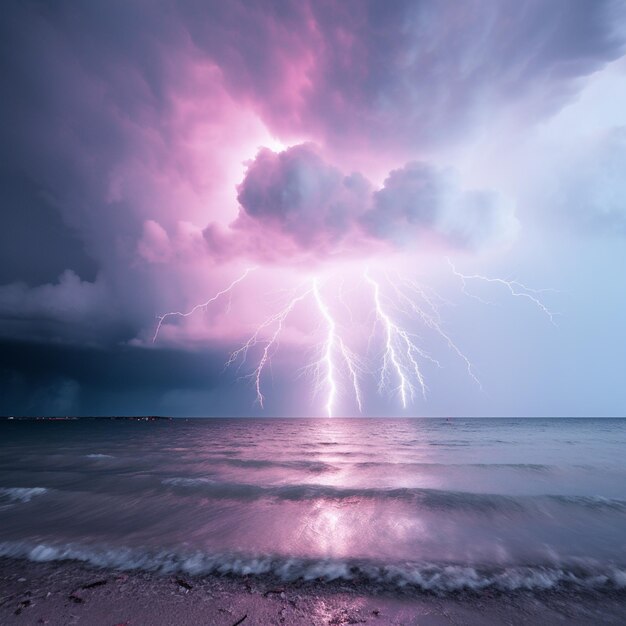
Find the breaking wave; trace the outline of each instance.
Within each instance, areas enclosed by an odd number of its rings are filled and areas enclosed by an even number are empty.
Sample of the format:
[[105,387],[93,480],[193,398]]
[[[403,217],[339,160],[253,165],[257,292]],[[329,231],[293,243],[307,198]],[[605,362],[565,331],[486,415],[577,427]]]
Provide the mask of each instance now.
[[42,495],[48,492],[48,489],[41,487],[32,487],[28,488],[18,487],[13,487],[11,488],[0,488],[0,501],[3,500],[11,502],[19,502],[24,503],[28,502],[33,498],[37,496]]
[[490,589],[501,591],[531,590],[538,591],[565,588],[580,590],[609,591],[626,589],[626,568],[582,561],[561,565],[473,566],[460,564],[415,562],[389,563],[361,560],[311,559],[265,555],[213,554],[198,552],[184,554],[173,551],[154,551],[125,548],[89,547],[78,544],[56,544],[17,542],[2,542],[0,546],[0,556],[41,562],[60,561],[76,561],[103,568],[152,571],[167,574],[178,572],[194,575],[269,576],[286,582],[301,581],[315,581],[319,582],[348,581],[359,584],[381,586],[393,589],[407,589],[442,594],[466,591],[475,592]]

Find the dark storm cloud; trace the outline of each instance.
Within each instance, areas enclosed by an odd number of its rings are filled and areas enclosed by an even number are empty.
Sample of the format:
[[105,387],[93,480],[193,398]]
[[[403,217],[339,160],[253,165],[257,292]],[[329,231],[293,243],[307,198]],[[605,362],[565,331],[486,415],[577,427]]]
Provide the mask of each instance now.
[[[0,102],[0,192],[3,237],[17,237],[3,252],[4,283],[13,283],[0,288],[1,333],[59,336],[50,324],[66,322],[59,335],[70,338],[78,327],[77,337],[84,339],[84,332],[75,324],[81,311],[91,313],[92,294],[98,293],[98,310],[111,320],[119,302],[114,277],[128,261],[120,247],[115,250],[115,241],[132,235],[140,227],[133,211],[123,203],[109,200],[109,176],[117,161],[128,147],[129,137],[120,120],[130,116],[132,100],[113,102],[113,94],[137,93],[142,87],[127,85],[125,90],[114,75],[107,84],[105,68],[115,68],[108,59],[104,59],[102,72],[88,66],[89,51],[100,48],[97,34],[86,37],[82,20],[70,4],[16,3],[4,3],[0,31],[0,65],[4,84],[9,85]],[[95,273],[105,271],[111,280],[96,282]],[[13,318],[20,315],[19,306],[26,323],[17,327]],[[17,281],[24,281],[35,286],[31,291]],[[75,274],[86,278],[87,282],[74,281]],[[128,324],[128,320],[117,320],[116,325]]]
[[[232,383],[232,377],[222,374],[223,364],[220,356],[214,353],[167,350],[151,351],[125,346],[98,348],[0,340],[0,415],[27,414],[102,414],[106,402],[117,401],[120,406],[129,405],[158,407],[162,397],[171,391],[210,390],[218,385]],[[206,406],[205,411],[210,414],[215,407]]]
[[[513,110],[523,119],[537,120],[557,109],[577,92],[578,80],[622,54],[623,42],[616,30],[621,3],[608,0],[385,2],[158,1],[50,2],[6,0],[0,10],[0,232],[0,337],[31,338],[41,341],[110,346],[129,341],[151,325],[163,306],[163,293],[183,283],[175,267],[148,268],[137,260],[137,245],[149,224],[175,223],[182,200],[162,200],[162,192],[178,182],[194,190],[199,188],[186,148],[195,138],[184,133],[196,114],[227,127],[234,103],[252,111],[281,139],[312,139],[330,154],[388,151],[399,165],[419,156],[423,145],[436,146],[463,136],[491,116]],[[264,187],[249,174],[238,193],[244,210],[238,228],[248,231],[250,224],[268,223],[295,246],[329,250],[356,234],[410,246],[412,237],[430,230],[460,245],[471,245],[501,231],[499,206],[490,192],[465,192],[438,172],[413,163],[399,168],[374,195],[364,177],[343,171],[304,151],[276,167],[265,152],[266,166],[277,178]],[[87,356],[76,357],[74,370],[64,371],[65,356],[52,359],[24,348],[29,361],[57,374],[58,405],[71,404],[90,384],[78,363],[91,362]],[[208,254],[224,255],[225,240],[212,226],[207,230]],[[118,361],[102,359],[103,368],[89,375],[115,388],[103,369],[116,371]],[[121,368],[130,384],[142,384],[142,368]],[[225,147],[216,139],[209,150],[218,162]],[[211,224],[219,207],[207,205],[205,223]],[[460,219],[449,215],[448,207],[464,206]],[[271,252],[283,244],[261,237]],[[177,106],[192,119],[176,119]],[[414,198],[435,198],[435,207]],[[181,364],[181,378],[191,375]],[[210,182],[220,184],[220,171]]]
[[[335,145],[417,148],[423,141],[448,140],[495,110],[509,106],[526,109],[533,117],[556,109],[577,86],[573,79],[590,73],[621,54],[623,44],[615,28],[621,3],[608,0],[501,1],[449,2],[198,2],[190,0],[183,2],[4,2],[0,24],[0,71],[6,88],[0,103],[0,192],[3,232],[17,236],[3,252],[2,281],[53,282],[66,268],[92,281],[97,268],[106,275],[110,301],[141,325],[152,311],[153,295],[127,271],[145,220],[153,217],[132,193],[111,191],[115,170],[130,156],[144,163],[167,162],[176,138],[168,119],[174,98],[186,88],[185,66],[191,59],[216,68],[231,94],[255,109],[274,130],[311,136],[331,148]],[[27,236],[22,205],[32,204],[34,195],[44,199],[31,211],[40,231],[52,223],[59,233],[56,246],[39,235]],[[36,191],[16,193],[13,178],[27,181]],[[20,261],[20,248],[39,244],[28,260]],[[341,211],[324,221],[344,219]],[[184,165],[172,163],[184,175]],[[19,268],[11,279],[9,267]],[[141,305],[133,296],[141,293]]]
[[[3,248],[0,293],[0,334],[95,342],[128,340],[154,318],[157,286],[134,268],[136,241],[141,235],[144,219],[156,208],[148,201],[141,203],[136,189],[115,188],[117,172],[128,169],[130,160],[150,167],[167,159],[172,147],[166,122],[172,95],[177,89],[179,50],[183,47],[183,32],[162,4],[162,10],[148,10],[140,3],[9,2],[3,3],[0,24],[0,72],[5,89],[0,100],[0,164],[1,240],[10,239]],[[83,283],[68,289],[66,276],[82,277]],[[15,325],[21,301],[26,324]]]
[[37,183],[24,174],[16,174],[8,169],[0,172],[0,262],[0,285],[16,281],[21,281],[31,286],[54,281],[66,269],[71,268],[83,279],[93,281],[96,276],[97,267],[93,259],[87,254],[84,243],[75,232],[64,223],[57,210]]
[[325,140],[329,144],[414,148],[425,143],[441,143],[489,119],[495,112],[512,106],[520,118],[535,119],[558,109],[576,90],[575,79],[593,72],[623,53],[623,33],[616,30],[624,16],[624,4],[618,0],[526,0],[475,0],[461,3],[451,0],[438,2],[405,0],[394,2],[348,0],[344,2],[241,3],[214,3],[208,17],[199,1],[179,4],[180,15],[196,46],[220,65],[231,88],[252,99],[272,128]]

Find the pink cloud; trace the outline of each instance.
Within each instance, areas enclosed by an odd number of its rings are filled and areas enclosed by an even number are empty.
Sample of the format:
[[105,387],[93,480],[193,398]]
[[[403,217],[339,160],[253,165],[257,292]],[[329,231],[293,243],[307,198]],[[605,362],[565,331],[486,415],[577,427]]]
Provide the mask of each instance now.
[[370,257],[383,251],[409,250],[426,252],[430,249],[470,249],[510,241],[517,229],[517,221],[510,206],[494,193],[486,190],[463,190],[451,170],[442,170],[425,163],[412,162],[390,172],[382,187],[377,189],[360,173],[343,174],[338,168],[324,160],[313,144],[301,144],[278,153],[263,148],[250,163],[244,179],[237,188],[240,207],[238,216],[227,228],[212,222],[204,231],[210,255],[219,260],[242,256],[278,263],[309,259],[320,260],[354,256]]

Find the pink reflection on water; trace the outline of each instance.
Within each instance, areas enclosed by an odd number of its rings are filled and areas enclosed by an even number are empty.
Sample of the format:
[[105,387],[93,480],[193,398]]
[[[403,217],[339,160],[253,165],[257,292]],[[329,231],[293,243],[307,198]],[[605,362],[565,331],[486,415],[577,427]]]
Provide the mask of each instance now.
[[[418,510],[412,510],[410,514],[402,504],[393,502],[382,503],[374,498],[356,495],[348,499],[338,500],[331,498],[320,499],[303,506],[303,518],[295,539],[301,550],[318,555],[338,558],[357,555],[365,557],[389,550],[390,546],[406,544],[407,540],[414,545],[427,537],[428,533],[427,527]],[[400,463],[404,460],[401,451],[367,435],[362,441],[355,441],[353,424],[346,420],[325,419],[314,422],[305,440],[315,440],[324,451],[315,453],[315,460],[337,467],[339,471],[325,472],[309,483],[340,488],[372,487],[379,481],[382,488],[394,488],[407,486],[401,476],[391,477],[380,475],[380,467],[355,467],[354,457],[364,460],[369,458],[363,450],[371,449],[377,458],[383,453],[387,462]],[[397,515],[390,513],[397,508]]]
[[355,526],[347,524],[345,512],[341,511],[337,504],[329,501],[321,501],[314,504],[307,517],[305,524],[306,530],[305,534],[307,542],[315,545],[320,554],[331,556],[341,556],[349,553],[351,540],[349,528]]
[[299,531],[293,539],[298,552],[315,555],[319,557],[337,558],[358,557],[369,558],[383,553],[398,558],[406,557],[405,549],[407,545],[417,546],[429,538],[429,529],[417,510],[408,516],[406,509],[393,503],[383,506],[366,498],[355,497],[347,501],[339,502],[327,499],[316,501],[306,511],[302,510],[302,519]]

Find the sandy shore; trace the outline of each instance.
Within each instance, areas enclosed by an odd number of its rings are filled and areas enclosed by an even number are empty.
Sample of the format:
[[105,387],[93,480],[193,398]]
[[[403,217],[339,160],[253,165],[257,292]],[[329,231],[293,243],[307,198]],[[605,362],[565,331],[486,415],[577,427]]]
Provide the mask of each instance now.
[[500,594],[492,591],[481,593],[439,597],[416,592],[390,593],[384,590],[343,583],[306,582],[286,584],[265,578],[192,577],[140,572],[122,572],[89,568],[77,563],[34,563],[22,560],[0,559],[0,624],[47,624],[51,626],[69,624],[147,626],[169,625],[264,626],[272,624],[300,625],[387,624],[418,624],[422,625],[461,624],[626,624],[626,593],[578,594],[562,592]]

